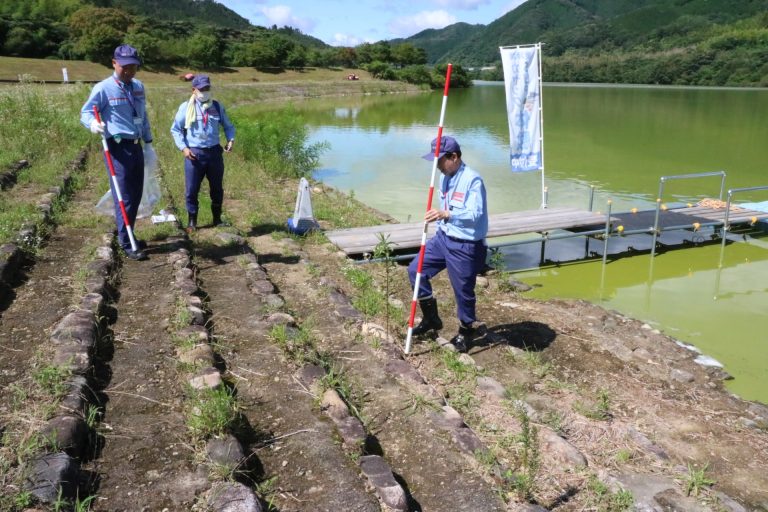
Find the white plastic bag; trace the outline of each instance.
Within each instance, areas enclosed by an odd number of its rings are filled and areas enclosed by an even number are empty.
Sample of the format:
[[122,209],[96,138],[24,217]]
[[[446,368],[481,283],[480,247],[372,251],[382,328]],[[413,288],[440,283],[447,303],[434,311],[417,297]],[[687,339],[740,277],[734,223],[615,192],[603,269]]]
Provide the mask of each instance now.
[[[150,146],[145,146],[144,151],[144,183],[142,196],[138,211],[137,218],[145,218],[151,216],[154,207],[159,201],[161,197],[161,193],[159,183],[157,178],[158,160],[154,149]],[[94,208],[97,213],[105,215],[114,216],[115,212],[111,190],[108,190],[101,198]]]

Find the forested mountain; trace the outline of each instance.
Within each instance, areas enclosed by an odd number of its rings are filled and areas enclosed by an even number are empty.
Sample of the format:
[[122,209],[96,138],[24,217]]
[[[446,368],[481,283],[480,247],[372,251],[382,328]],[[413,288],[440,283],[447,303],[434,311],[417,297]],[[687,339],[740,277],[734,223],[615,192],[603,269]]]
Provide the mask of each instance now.
[[486,26],[481,26],[464,37],[445,37],[455,31],[454,26],[422,32],[404,40],[425,49],[430,63],[451,62],[469,66],[487,66],[499,63],[499,46],[544,42],[545,79],[556,81],[573,81],[694,84],[703,85],[768,85],[768,0],[530,0]]
[[27,57],[56,57],[66,59],[84,59],[108,64],[114,47],[125,41],[138,48],[147,66],[164,66],[185,65],[203,68],[222,66],[258,66],[263,67],[302,66],[308,63],[334,62],[336,51],[321,41],[290,27],[266,27],[254,26],[233,11],[213,0],[3,0],[0,4],[0,55]]
[[707,27],[726,26],[736,21],[768,11],[768,0],[530,0],[486,26],[476,24],[471,31],[457,32],[460,23],[439,30],[429,29],[403,40],[426,50],[429,62],[446,62],[450,60],[469,65],[486,65],[498,61],[498,46],[521,44],[545,41],[548,55],[561,55],[567,50],[587,48],[596,53],[604,49],[621,48],[627,49],[674,35],[680,35]]
[[115,7],[134,15],[148,15],[162,20],[187,21],[194,23],[204,23],[219,27],[244,30],[251,28],[250,22],[222,4],[212,0],[112,0],[109,2],[111,7]]
[[500,79],[499,46],[543,42],[545,81],[768,86],[768,0],[529,0],[488,25],[455,24],[438,30],[428,29],[408,38],[363,44],[354,48],[332,47],[292,27],[257,27],[214,0],[1,0],[0,5],[0,55],[91,60],[108,64],[113,47],[125,41],[139,48],[148,66],[162,67],[185,66],[200,68],[228,66],[287,67],[340,65],[364,67],[378,77],[436,84],[435,73],[423,65],[452,63],[460,67],[496,66],[496,71],[486,71],[482,78]]
[[4,0],[0,5],[0,16],[18,19],[36,19],[45,18],[53,20],[62,20],[77,10],[87,6],[104,7],[114,7],[133,15],[142,15],[161,20],[189,21],[234,29],[247,29],[251,27],[250,22],[225,6],[213,0]]
[[466,41],[472,39],[477,33],[481,33],[485,30],[486,26],[481,24],[472,25],[467,23],[459,22],[440,29],[427,29],[407,38],[396,39],[388,41],[390,45],[405,43],[409,43],[426,51],[429,63],[444,62],[448,61],[442,58]]

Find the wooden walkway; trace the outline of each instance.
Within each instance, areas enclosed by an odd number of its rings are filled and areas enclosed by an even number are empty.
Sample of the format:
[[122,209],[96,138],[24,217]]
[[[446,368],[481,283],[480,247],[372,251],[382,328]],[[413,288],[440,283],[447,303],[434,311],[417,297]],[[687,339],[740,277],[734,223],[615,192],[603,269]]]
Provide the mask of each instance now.
[[[674,212],[706,219],[712,222],[724,223],[725,213],[725,208],[716,208],[704,206],[692,206],[673,210]],[[732,205],[730,211],[728,220],[729,224],[740,224],[751,223],[755,220],[759,220],[768,219],[768,212],[747,209],[738,206]]]
[[[605,226],[606,215],[576,208],[562,207],[490,215],[488,238],[518,234],[591,227]],[[371,253],[380,241],[380,234],[384,236],[394,251],[420,247],[424,221],[410,223],[390,224],[328,231],[325,234],[328,239],[348,255]],[[434,236],[434,226],[430,226],[428,237]]]

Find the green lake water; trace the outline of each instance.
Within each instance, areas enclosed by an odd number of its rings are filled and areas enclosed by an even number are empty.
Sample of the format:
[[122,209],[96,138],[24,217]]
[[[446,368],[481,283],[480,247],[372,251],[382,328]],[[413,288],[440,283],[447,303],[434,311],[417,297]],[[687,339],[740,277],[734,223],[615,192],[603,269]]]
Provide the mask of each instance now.
[[[661,176],[724,170],[727,174],[726,188],[768,185],[768,90],[547,85],[543,94],[546,181],[549,206],[587,207],[590,188],[595,187],[594,209],[605,211],[609,199],[615,212],[653,208]],[[631,247],[639,256],[610,259],[605,267],[599,258],[571,265],[568,261],[602,252],[602,243],[575,238],[546,244],[546,266],[537,269],[540,257],[539,243],[502,248],[508,267],[517,270],[516,278],[539,286],[529,296],[583,298],[644,321],[718,359],[735,378],[728,387],[743,397],[768,402],[768,335],[765,331],[768,305],[768,237],[729,244],[721,255],[720,244],[704,245],[661,253],[652,260],[644,251],[650,248],[650,236],[612,238],[608,252],[614,256]],[[316,178],[343,191],[354,194],[356,198],[403,221],[420,219],[425,209],[432,164],[420,158],[436,135],[442,97],[439,92],[430,94],[306,101],[297,104],[311,129],[311,141],[328,141],[332,148],[324,154]],[[443,134],[454,135],[462,145],[464,161],[484,175],[491,214],[538,208],[541,202],[541,172],[513,174],[508,169],[508,130],[503,86],[488,82],[466,90],[449,91]],[[665,187],[664,203],[692,202],[719,195],[720,178],[671,181]],[[695,243],[709,239],[712,231],[665,233],[659,241],[674,244],[686,239]],[[768,191],[736,197],[741,201],[768,201]]]

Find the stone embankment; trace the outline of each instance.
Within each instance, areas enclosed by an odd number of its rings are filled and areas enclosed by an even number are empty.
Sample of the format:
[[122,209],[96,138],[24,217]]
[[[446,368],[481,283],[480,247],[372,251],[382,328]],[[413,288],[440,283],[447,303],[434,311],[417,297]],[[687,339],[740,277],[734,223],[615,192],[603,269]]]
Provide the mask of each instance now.
[[[293,239],[270,235],[244,236],[234,228],[204,229],[190,237],[177,227],[156,228],[148,244],[149,262],[125,261],[115,249],[110,221],[95,221],[86,213],[65,218],[25,263],[12,248],[4,248],[4,298],[0,321],[0,381],[5,399],[1,405],[0,504],[10,510],[50,510],[68,504],[103,511],[362,511],[653,510],[767,510],[768,407],[738,399],[723,390],[724,371],[697,364],[695,353],[661,333],[621,315],[581,302],[532,302],[499,285],[497,274],[484,277],[479,282],[479,305],[485,324],[468,354],[457,354],[443,337],[417,343],[411,356],[402,354],[402,305],[410,298],[404,269],[366,268],[376,290],[392,290],[387,313],[371,313],[370,298],[350,283],[354,268],[320,237]],[[447,338],[455,327],[447,279],[436,279]],[[90,185],[74,194],[70,209],[88,212],[99,193]]]

